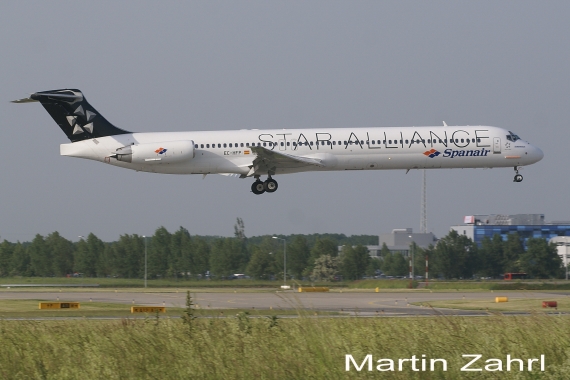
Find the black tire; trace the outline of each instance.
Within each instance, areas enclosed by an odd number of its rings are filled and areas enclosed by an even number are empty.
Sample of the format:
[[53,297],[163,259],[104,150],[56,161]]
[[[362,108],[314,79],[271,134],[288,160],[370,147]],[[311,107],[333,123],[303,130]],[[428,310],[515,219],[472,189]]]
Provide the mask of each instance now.
[[252,192],[257,195],[263,194],[265,191],[264,183],[260,181],[257,181],[253,183],[251,187]]
[[516,176],[515,174],[515,177],[514,181],[517,182],[522,182],[523,178],[523,176],[519,174],[517,174]]
[[271,193],[275,192],[277,190],[278,186],[277,182],[273,179],[269,179],[264,182],[264,189],[266,192]]

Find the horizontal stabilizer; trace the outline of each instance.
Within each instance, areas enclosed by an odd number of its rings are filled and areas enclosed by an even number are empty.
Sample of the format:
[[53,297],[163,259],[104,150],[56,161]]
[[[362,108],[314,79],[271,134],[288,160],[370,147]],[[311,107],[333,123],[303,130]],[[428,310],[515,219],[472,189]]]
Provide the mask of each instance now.
[[34,99],[27,97],[29,98],[24,98],[11,101],[13,103],[26,103],[37,102],[39,101]]

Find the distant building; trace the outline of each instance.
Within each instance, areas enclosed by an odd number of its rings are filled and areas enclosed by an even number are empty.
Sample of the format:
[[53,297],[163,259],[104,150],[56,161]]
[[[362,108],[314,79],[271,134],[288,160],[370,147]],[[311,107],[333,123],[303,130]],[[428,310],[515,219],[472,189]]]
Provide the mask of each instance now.
[[549,240],[554,237],[561,236],[570,236],[570,221],[545,223],[544,214],[517,214],[511,215],[492,214],[488,215],[473,215],[464,217],[463,225],[451,226],[450,229],[468,237],[480,246],[485,236],[492,239],[495,234],[499,234],[503,240],[507,240],[507,236],[512,233],[516,233],[523,239],[523,243],[526,249],[526,243],[529,238],[542,238]]
[[557,236],[550,239],[548,242],[556,244],[557,248],[557,252],[561,259],[565,268],[570,262],[570,236]]
[[403,229],[394,229],[390,234],[379,234],[379,245],[375,245],[367,246],[371,257],[380,257],[380,252],[384,243],[391,253],[400,253],[408,257],[409,254],[410,246],[414,241],[419,248],[427,248],[431,245],[435,245],[437,239],[433,233],[414,233],[412,228],[407,228]]

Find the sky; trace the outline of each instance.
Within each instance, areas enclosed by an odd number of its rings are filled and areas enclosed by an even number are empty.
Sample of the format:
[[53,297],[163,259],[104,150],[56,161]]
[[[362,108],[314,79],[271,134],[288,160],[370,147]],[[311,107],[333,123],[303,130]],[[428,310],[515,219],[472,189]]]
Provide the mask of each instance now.
[[324,128],[449,125],[491,125],[508,129],[543,150],[545,159],[520,171],[525,181],[513,183],[513,168],[477,169],[444,169],[427,171],[428,230],[441,238],[466,215],[544,213],[547,221],[570,220],[569,188],[570,88],[570,2],[564,1],[293,1],[120,1],[52,1],[0,2],[0,136],[3,158],[0,162],[0,239],[24,241],[56,231],[73,242],[91,232],[105,241],[115,241],[123,234],[152,235],[160,225],[172,231],[184,226],[191,234],[232,236],[236,217],[244,219],[246,235],[332,233],[376,235],[407,226],[419,231],[422,171],[386,171],[316,172],[277,176],[279,191],[259,196],[250,193],[251,180],[212,175],[202,176],[140,173],[86,160],[59,156],[59,144],[70,142],[40,104],[10,104],[32,92],[77,87],[100,113],[117,127],[137,132],[288,128]]

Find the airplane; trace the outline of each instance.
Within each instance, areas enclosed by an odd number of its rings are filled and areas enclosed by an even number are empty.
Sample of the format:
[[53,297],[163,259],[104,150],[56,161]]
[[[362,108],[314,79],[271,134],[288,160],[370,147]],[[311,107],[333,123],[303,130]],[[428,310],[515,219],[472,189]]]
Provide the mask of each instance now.
[[[523,178],[519,171],[520,167],[538,162],[543,158],[543,152],[512,132],[501,128],[489,126],[448,126],[444,121],[442,126],[345,128],[246,130],[169,132],[140,133],[127,131],[114,126],[89,104],[81,91],[76,89],[62,89],[33,93],[27,98],[12,101],[16,103],[40,102],[72,143],[60,144],[60,155],[89,159],[120,167],[143,172],[174,174],[217,174],[255,179],[250,189],[254,194],[273,193],[279,187],[274,175],[314,171],[371,170],[409,170],[413,169],[513,167],[515,172],[514,182],[521,182]],[[268,176],[264,182],[261,176]]]

